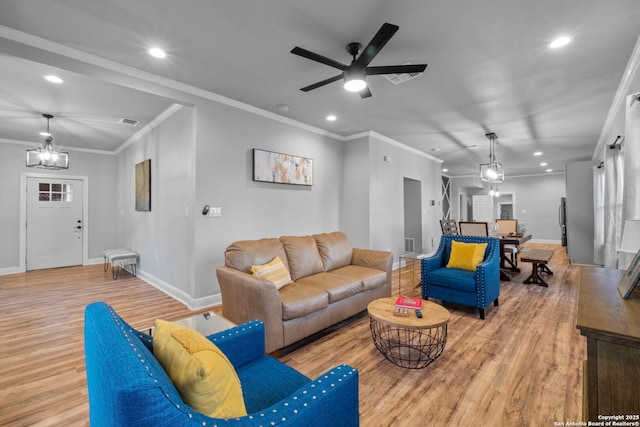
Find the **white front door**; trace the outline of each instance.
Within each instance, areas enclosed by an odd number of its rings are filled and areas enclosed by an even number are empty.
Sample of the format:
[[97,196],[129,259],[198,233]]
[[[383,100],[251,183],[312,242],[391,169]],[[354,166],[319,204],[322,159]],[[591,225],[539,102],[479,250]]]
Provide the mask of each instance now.
[[83,187],[83,180],[49,178],[27,177],[26,269],[31,270],[69,266],[82,264],[83,258]]

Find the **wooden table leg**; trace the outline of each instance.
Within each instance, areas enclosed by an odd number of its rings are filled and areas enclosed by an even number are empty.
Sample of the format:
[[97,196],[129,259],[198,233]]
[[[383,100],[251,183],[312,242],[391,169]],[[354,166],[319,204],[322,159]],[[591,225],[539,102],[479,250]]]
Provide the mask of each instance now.
[[532,270],[531,274],[528,278],[524,280],[524,284],[529,284],[533,283],[544,287],[548,287],[548,285],[543,278],[539,275],[540,271],[543,271],[543,267],[550,271],[545,264],[541,264],[537,262],[532,262]]

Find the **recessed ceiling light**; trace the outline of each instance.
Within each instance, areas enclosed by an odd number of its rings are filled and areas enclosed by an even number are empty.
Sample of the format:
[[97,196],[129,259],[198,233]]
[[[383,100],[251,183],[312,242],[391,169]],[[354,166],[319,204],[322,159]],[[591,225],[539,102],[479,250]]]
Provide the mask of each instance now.
[[556,49],[564,46],[571,42],[571,38],[567,36],[561,36],[552,41],[548,46],[552,49]]
[[327,121],[334,121],[338,118],[334,115],[328,115],[326,118]]
[[162,49],[156,47],[149,49],[149,51],[148,51],[150,55],[156,58],[165,58],[166,56],[166,54]]
[[539,164],[541,165],[539,166],[547,166],[547,162],[543,162]]
[[441,150],[438,148],[431,148],[430,151],[433,152],[437,152]]
[[442,171],[443,172],[448,172],[448,169],[447,168],[443,168]]
[[533,156],[539,156],[543,154],[541,151],[536,152],[532,153],[535,155]]
[[475,144],[467,146],[468,149],[475,149],[479,148],[479,145],[478,144]]
[[52,75],[47,75],[43,77],[50,82],[60,84],[64,82],[63,79],[59,78],[58,76]]
[[546,169],[546,172],[551,172],[554,170],[550,169]]
[[288,112],[289,110],[289,106],[286,104],[279,104],[277,107],[279,111],[284,112]]

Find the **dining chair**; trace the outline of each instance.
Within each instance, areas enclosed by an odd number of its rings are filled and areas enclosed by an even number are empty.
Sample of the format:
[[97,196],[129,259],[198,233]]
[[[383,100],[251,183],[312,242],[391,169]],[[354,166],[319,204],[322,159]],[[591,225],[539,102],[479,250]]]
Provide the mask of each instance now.
[[[515,234],[518,230],[518,219],[496,219],[496,223],[498,226],[498,233],[502,235],[506,235],[511,233]],[[515,245],[504,245],[504,253],[510,255],[511,261],[514,265],[517,265],[517,254],[520,248]]]
[[474,236],[489,236],[488,229],[488,222],[473,222],[459,221],[459,230],[461,235]]
[[444,235],[458,235],[458,227],[455,219],[441,219],[440,222],[441,227],[443,236]]

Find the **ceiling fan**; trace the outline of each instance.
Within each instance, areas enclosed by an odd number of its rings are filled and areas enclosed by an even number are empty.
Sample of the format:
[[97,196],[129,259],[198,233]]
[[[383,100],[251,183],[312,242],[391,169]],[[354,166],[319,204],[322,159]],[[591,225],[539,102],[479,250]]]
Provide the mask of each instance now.
[[360,93],[361,98],[366,98],[372,95],[366,84],[366,75],[400,74],[405,73],[422,73],[426,68],[428,64],[381,66],[367,66],[397,31],[400,27],[385,22],[359,56],[357,55],[361,52],[362,44],[355,42],[350,43],[346,46],[347,52],[354,58],[348,66],[334,60],[299,47],[295,47],[290,51],[292,53],[323,64],[339,69],[342,73],[308,86],[301,88],[302,91],[307,92],[344,78],[344,86],[346,90]]

